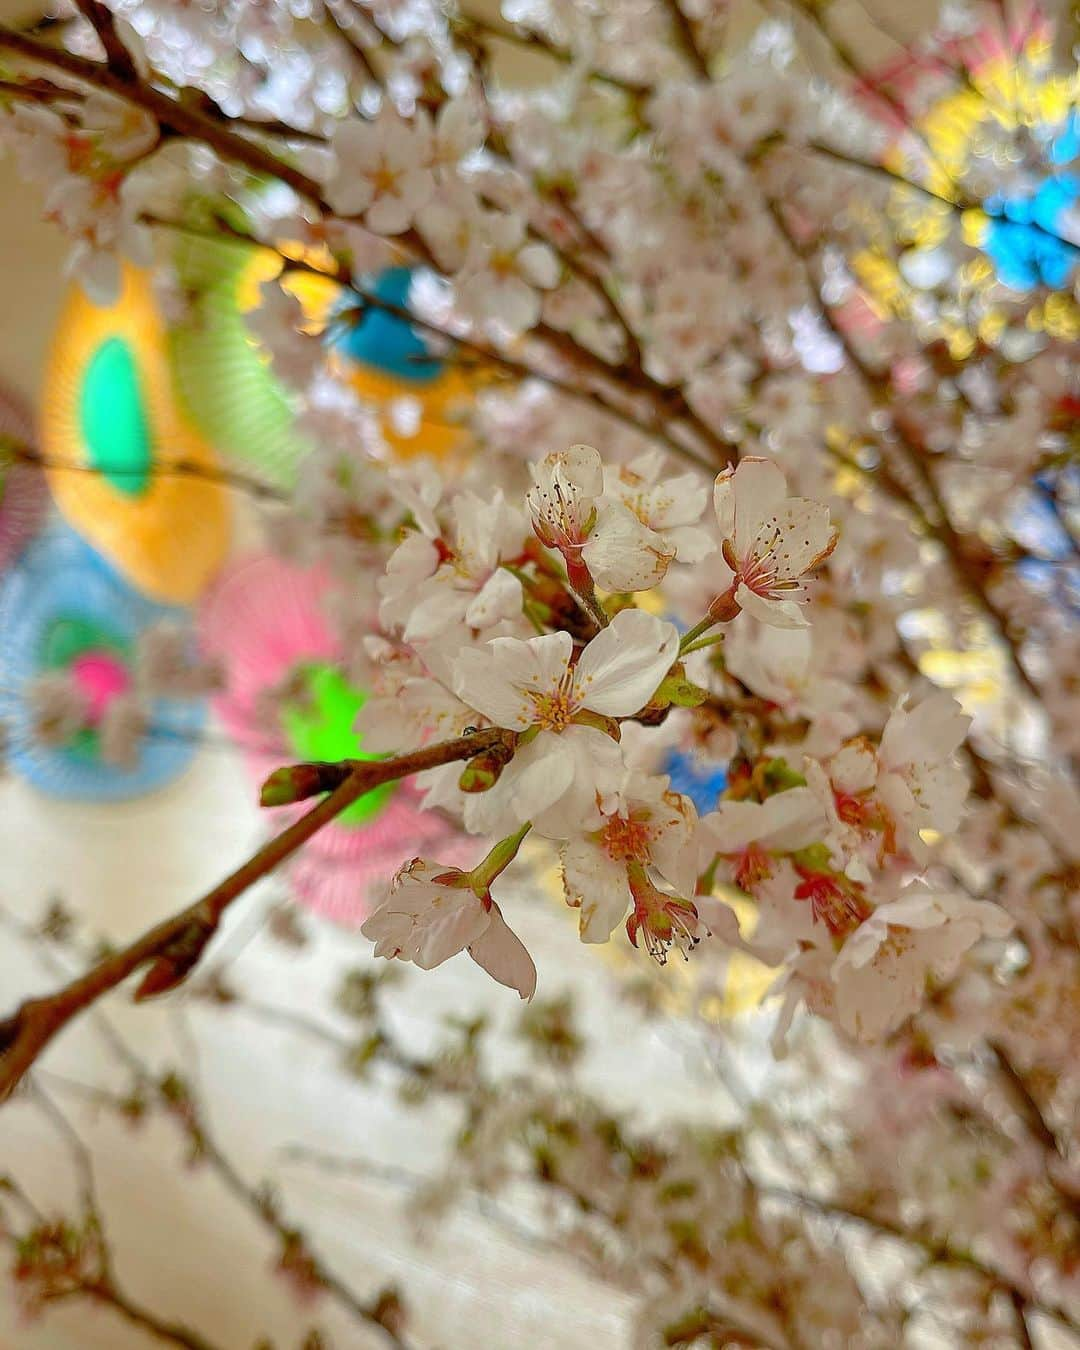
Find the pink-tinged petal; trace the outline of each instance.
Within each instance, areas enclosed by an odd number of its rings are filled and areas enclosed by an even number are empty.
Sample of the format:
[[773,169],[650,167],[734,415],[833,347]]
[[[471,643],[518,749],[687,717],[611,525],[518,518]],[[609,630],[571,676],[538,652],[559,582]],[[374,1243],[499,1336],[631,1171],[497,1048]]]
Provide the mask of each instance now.
[[[771,461],[757,456],[749,456],[742,459],[734,472],[731,484],[734,494],[734,522],[733,541],[738,558],[744,558],[749,553],[763,523],[774,514],[786,498],[786,482],[783,472]],[[717,497],[714,487],[714,503]]]
[[471,890],[450,888],[412,877],[407,873],[397,876],[388,896],[362,926],[361,933],[374,942],[376,956],[411,961],[423,969],[432,969],[480,938],[490,923],[490,915],[476,895]]
[[636,515],[621,503],[608,503],[600,509],[597,520],[582,551],[582,559],[596,582],[603,590],[614,592],[631,592],[650,589],[662,581],[675,554],[675,549],[667,546],[661,536],[640,521]]
[[708,504],[708,487],[697,474],[691,473],[666,480],[655,490],[650,499],[657,504],[650,514],[650,521],[654,528],[665,531],[692,525],[699,521]]
[[759,595],[741,583],[737,588],[735,598],[740,607],[758,621],[782,628],[799,628],[808,627],[809,623],[799,605],[788,599],[779,600]]
[[453,663],[455,692],[471,707],[475,708],[496,725],[522,731],[533,723],[535,708],[530,692],[548,696],[557,690],[568,665],[572,649],[572,638],[565,631],[526,640],[498,637],[482,647],[463,650]]
[[474,628],[489,627],[501,619],[508,619],[520,614],[522,605],[522,589],[519,579],[504,568],[498,568],[476,594],[467,607],[464,617],[467,625]]
[[401,197],[387,193],[377,197],[367,209],[364,222],[367,229],[376,234],[383,235],[396,235],[404,232],[409,226],[413,215],[410,203]]
[[482,934],[467,947],[468,955],[494,979],[508,988],[516,990],[522,1000],[530,1001],[535,993],[537,979],[536,968],[530,955],[522,942],[506,923],[497,904],[491,901],[490,922]]
[[775,559],[777,579],[781,580],[796,579],[820,563],[832,552],[838,537],[836,529],[831,525],[829,508],[823,503],[801,498],[791,498],[784,502],[765,520],[754,544],[755,556],[768,555]]
[[707,840],[718,853],[739,853],[751,843],[787,852],[804,848],[821,839],[827,827],[823,811],[813,792],[808,787],[796,787],[770,797],[763,803],[744,801],[723,801],[718,810],[704,817],[701,826]]
[[715,478],[713,492],[713,503],[721,538],[733,540],[735,527],[735,509],[734,468],[730,466],[720,472]]
[[658,827],[650,849],[652,864],[660,875],[680,894],[691,895],[696,881],[697,871],[696,849],[692,844],[697,815],[693,802],[679,793],[665,793],[664,805],[653,813],[653,821]]
[[575,778],[576,762],[568,736],[542,731],[536,739],[517,751],[492,788],[470,797],[467,804],[467,824],[472,831],[504,835],[517,829],[525,820],[532,820],[538,828],[546,812],[568,793]]
[[607,942],[615,928],[625,916],[632,901],[625,863],[611,858],[601,844],[589,838],[579,837],[567,843],[562,854],[564,889],[568,904],[580,907],[580,934],[582,942],[593,943]]
[[620,612],[586,647],[575,670],[574,685],[580,702],[588,709],[610,717],[630,716],[644,706],[652,696],[677,657],[679,644],[678,632],[673,625],[639,609],[628,609]]
[[703,527],[692,525],[682,525],[665,531],[668,542],[675,547],[678,561],[689,564],[701,562],[716,551],[717,545],[711,533]]

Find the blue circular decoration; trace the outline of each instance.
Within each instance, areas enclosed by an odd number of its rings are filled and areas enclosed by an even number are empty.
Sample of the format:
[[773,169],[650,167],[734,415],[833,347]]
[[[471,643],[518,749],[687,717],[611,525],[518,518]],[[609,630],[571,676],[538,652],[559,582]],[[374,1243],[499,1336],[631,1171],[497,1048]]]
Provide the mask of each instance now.
[[[332,339],[332,346],[351,362],[393,376],[409,385],[424,386],[432,384],[442,372],[444,363],[434,355],[417,329],[403,318],[385,310],[369,307],[356,324],[340,324]],[[414,270],[404,266],[388,268],[378,274],[368,289],[381,300],[405,310],[409,308],[409,296]]]
[[101,756],[96,732],[89,726],[79,730],[63,746],[45,746],[35,737],[33,715],[25,694],[34,680],[49,670],[68,670],[85,680],[100,705],[126,684],[140,632],[164,620],[187,622],[187,611],[149,601],[131,589],[89,545],[64,525],[56,525],[31,543],[0,586],[0,720],[6,732],[9,762],[16,773],[44,793],[64,800],[117,801],[148,793],[176,777],[193,758],[206,715],[205,699],[157,698],[151,706],[149,727],[139,742],[135,764],[123,767],[108,763]]

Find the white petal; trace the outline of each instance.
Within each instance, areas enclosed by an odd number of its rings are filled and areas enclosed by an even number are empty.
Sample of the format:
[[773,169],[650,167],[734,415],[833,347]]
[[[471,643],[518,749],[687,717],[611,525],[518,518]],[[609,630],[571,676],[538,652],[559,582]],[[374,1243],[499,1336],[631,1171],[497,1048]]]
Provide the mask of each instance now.
[[469,956],[498,982],[517,991],[523,1000],[531,1000],[535,992],[537,979],[535,964],[521,941],[506,923],[497,904],[492,902],[489,923],[485,931],[467,947]]
[[598,829],[603,821],[603,813],[614,810],[619,788],[625,776],[625,766],[620,745],[595,727],[571,726],[559,736],[550,738],[561,743],[570,765],[569,780],[563,790],[546,809],[531,816],[536,832],[550,838],[568,839],[582,832]]
[[498,568],[485,583],[470,603],[465,612],[465,622],[472,628],[486,628],[505,618],[511,618],[521,613],[522,601],[521,583],[515,576],[504,568]]
[[604,590],[615,592],[629,592],[650,589],[662,581],[675,554],[674,548],[666,546],[663,538],[639,520],[637,516],[622,503],[612,502],[602,506],[581,556],[597,584]]
[[522,731],[533,723],[534,705],[528,691],[546,694],[556,689],[566,670],[572,650],[572,640],[568,632],[558,632],[524,641],[512,638],[496,638],[483,647],[463,650],[453,663],[455,692],[469,705],[485,715],[496,725]]
[[735,598],[742,609],[760,622],[783,628],[801,628],[809,626],[809,622],[799,605],[790,600],[779,600],[760,596],[741,583],[736,590]]
[[492,788],[469,799],[468,823],[471,829],[485,833],[509,833],[528,820],[533,821],[538,833],[548,833],[541,827],[546,813],[565,797],[573,785],[577,766],[571,736],[544,731],[535,740],[517,751]]
[[669,543],[675,547],[678,561],[687,564],[699,563],[716,551],[717,545],[711,533],[703,527],[691,525],[683,525],[665,531],[665,536]]
[[575,670],[574,685],[582,704],[593,711],[612,717],[629,716],[643,707],[650,699],[675,660],[678,652],[679,638],[675,626],[639,609],[628,609],[620,612],[585,648]]
[[758,541],[766,546],[754,549],[759,555],[767,550],[776,560],[778,580],[797,579],[830,552],[838,536],[830,521],[829,508],[823,503],[802,498],[790,498],[775,509],[762,525]]
[[[740,461],[724,491],[732,497],[725,501],[724,512],[732,519],[733,529],[723,531],[732,537],[738,557],[742,558],[748,553],[763,521],[773,514],[786,497],[786,483],[783,473],[772,461],[760,457],[746,456]],[[714,487],[714,502],[719,520],[722,512],[717,500],[721,491],[720,475]]]
[[580,905],[580,932],[582,941],[590,943],[607,942],[616,926],[625,915],[632,899],[624,863],[611,858],[601,844],[589,838],[579,837],[568,842],[562,853],[564,885],[568,902]]

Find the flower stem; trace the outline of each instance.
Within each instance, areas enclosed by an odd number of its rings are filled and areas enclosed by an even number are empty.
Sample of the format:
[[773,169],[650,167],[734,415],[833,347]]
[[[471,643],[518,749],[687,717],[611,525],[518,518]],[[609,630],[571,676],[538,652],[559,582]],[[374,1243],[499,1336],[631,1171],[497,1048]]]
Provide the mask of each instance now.
[[486,893],[496,878],[507,868],[517,855],[522,842],[532,827],[532,822],[527,820],[517,832],[499,841],[479,864],[467,874],[469,886],[481,896]]
[[700,622],[684,633],[680,641],[680,653],[685,652],[693,643],[710,629],[715,626],[716,620],[707,614]]

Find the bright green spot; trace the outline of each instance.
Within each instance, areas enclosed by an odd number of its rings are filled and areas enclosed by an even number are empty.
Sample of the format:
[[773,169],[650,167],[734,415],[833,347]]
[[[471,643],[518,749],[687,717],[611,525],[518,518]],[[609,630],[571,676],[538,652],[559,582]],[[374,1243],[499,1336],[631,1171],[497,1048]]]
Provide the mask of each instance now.
[[149,481],[151,462],[151,442],[135,355],[122,337],[111,337],[99,346],[89,361],[82,384],[79,410],[82,439],[87,448],[91,465],[119,491],[135,497],[145,491]]
[[[349,684],[335,667],[319,664],[304,669],[304,697],[286,706],[282,714],[283,727],[292,756],[299,761],[335,761],[343,759],[378,760],[384,756],[362,752],[361,737],[354,727],[355,719],[368,698],[366,693]],[[363,795],[338,818],[344,823],[354,825],[364,823],[377,815],[394,792],[396,785],[388,782]]]
[[84,652],[93,651],[107,651],[125,658],[130,652],[130,643],[117,633],[91,621],[77,617],[60,617],[53,622],[44,636],[39,653],[41,664],[48,669],[65,668]]

